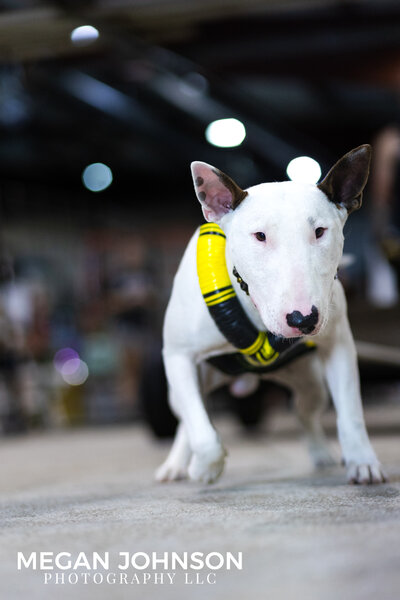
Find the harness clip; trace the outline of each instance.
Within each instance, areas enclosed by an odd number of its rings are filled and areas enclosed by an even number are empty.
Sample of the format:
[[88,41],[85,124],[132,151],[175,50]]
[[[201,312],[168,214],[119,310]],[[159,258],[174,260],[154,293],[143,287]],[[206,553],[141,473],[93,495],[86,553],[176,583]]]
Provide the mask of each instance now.
[[249,295],[248,289],[248,285],[241,277],[235,267],[233,267],[233,274],[236,278],[242,290],[248,295]]

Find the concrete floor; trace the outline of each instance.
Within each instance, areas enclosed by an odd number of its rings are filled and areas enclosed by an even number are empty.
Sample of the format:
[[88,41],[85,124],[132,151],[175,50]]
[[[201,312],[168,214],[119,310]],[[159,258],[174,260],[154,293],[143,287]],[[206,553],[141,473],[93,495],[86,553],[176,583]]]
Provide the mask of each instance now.
[[[245,436],[230,419],[224,418],[218,425],[229,452],[227,469],[218,483],[208,487],[186,482],[164,485],[152,483],[153,471],[166,455],[168,444],[156,444],[140,426],[44,433],[1,441],[0,597],[13,600],[80,599],[198,599],[206,594],[210,599],[289,600],[394,600],[400,596],[400,405],[367,410],[374,445],[391,478],[389,485],[363,487],[346,485],[344,469],[339,466],[322,473],[313,472],[293,418],[284,414],[274,416],[265,435]],[[127,585],[86,584],[43,585],[43,572],[16,569],[16,551],[37,551],[106,552],[113,557],[122,551],[243,552],[243,570],[217,571],[215,585],[184,584],[182,571],[178,573],[174,585],[139,584]],[[332,429],[333,414],[326,418]]]

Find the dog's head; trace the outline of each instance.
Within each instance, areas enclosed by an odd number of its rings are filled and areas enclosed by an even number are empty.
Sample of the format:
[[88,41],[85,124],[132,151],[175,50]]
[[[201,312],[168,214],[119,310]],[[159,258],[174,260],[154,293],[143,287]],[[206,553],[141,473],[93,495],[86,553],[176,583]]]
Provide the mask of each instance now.
[[217,222],[227,234],[227,251],[230,261],[247,284],[250,297],[257,309],[267,330],[284,337],[296,337],[306,334],[317,334],[328,319],[333,283],[343,251],[343,226],[349,213],[361,207],[363,189],[368,179],[371,151],[370,145],[363,145],[349,152],[335,164],[319,185],[290,182],[266,183],[251,187],[244,191],[229,177],[217,169],[203,162],[192,162],[192,172],[196,193],[207,221]]

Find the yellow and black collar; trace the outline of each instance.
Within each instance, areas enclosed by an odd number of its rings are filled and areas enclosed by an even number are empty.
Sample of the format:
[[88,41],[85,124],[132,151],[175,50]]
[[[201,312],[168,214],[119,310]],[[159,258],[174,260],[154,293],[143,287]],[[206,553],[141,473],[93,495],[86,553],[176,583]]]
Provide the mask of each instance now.
[[312,342],[304,342],[298,338],[291,339],[279,338],[269,332],[257,330],[245,313],[237,297],[227,270],[225,255],[226,236],[221,228],[215,223],[207,223],[200,227],[197,249],[197,271],[201,292],[211,315],[217,326],[228,342],[238,349],[240,353],[215,357],[208,361],[222,370],[231,374],[237,374],[248,371],[259,371],[263,372],[274,370],[290,360],[316,347]]

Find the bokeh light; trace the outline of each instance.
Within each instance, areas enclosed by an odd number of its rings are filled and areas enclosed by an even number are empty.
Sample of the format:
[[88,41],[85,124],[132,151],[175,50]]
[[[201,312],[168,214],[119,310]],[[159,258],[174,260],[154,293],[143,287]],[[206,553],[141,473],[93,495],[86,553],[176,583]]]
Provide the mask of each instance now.
[[213,145],[219,147],[224,147],[226,148],[239,146],[244,140],[246,136],[246,129],[242,122],[234,118],[227,118],[214,121],[209,124],[206,130],[205,135],[208,142]]
[[113,175],[111,169],[106,165],[102,163],[94,163],[87,166],[84,170],[82,176],[83,183],[85,187],[91,191],[96,192],[102,191],[109,187],[113,180]]
[[61,373],[65,363],[71,360],[75,359],[79,359],[79,355],[77,351],[69,347],[59,349],[56,353],[53,360],[54,365],[57,371]]
[[293,181],[299,183],[317,183],[321,176],[321,168],[318,162],[312,158],[307,156],[300,156],[302,157],[297,157],[290,161],[286,170],[288,177]]
[[73,358],[65,362],[61,370],[61,375],[64,381],[70,385],[76,386],[77,385],[82,385],[87,379],[89,375],[89,371],[88,367],[86,363],[80,359]]
[[90,25],[86,25],[75,28],[72,32],[70,36],[72,42],[76,45],[87,45],[91,43],[96,40],[99,36],[99,31],[94,27]]

